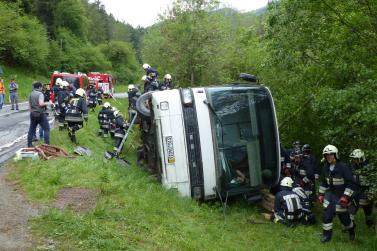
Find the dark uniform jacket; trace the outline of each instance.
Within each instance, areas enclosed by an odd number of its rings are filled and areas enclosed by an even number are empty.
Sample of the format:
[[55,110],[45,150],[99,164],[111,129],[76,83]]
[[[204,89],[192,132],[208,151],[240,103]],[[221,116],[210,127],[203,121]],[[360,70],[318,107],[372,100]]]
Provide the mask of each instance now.
[[350,165],[353,175],[355,182],[358,188],[363,192],[369,189],[369,187],[367,182],[368,172],[368,168],[367,170],[368,163],[366,162],[362,162],[364,163],[356,164],[352,164]]
[[170,82],[171,83],[167,82],[167,83],[165,82],[161,84],[160,83],[159,90],[169,90],[174,88],[173,84]]
[[58,102],[58,106],[60,110],[61,113],[65,113],[64,112],[67,108],[67,107],[69,100],[70,96],[68,91],[66,90],[60,89],[58,93],[58,99],[57,97]]
[[300,197],[294,192],[290,189],[283,187],[282,186],[282,190],[276,194],[275,199],[274,207],[275,217],[281,217],[281,219],[294,220],[300,219],[302,216],[302,206],[300,201]]
[[68,109],[65,116],[65,120],[68,122],[83,122],[84,118],[86,121],[88,117],[88,112],[87,105],[85,101],[82,97],[76,97],[72,99],[71,99],[68,106]]
[[128,127],[127,123],[125,123],[124,118],[122,116],[118,115],[115,119],[115,123],[116,129],[115,127],[115,132],[114,136],[119,138],[123,138],[125,134],[125,131]]
[[320,187],[319,188],[319,194],[329,193],[328,192],[333,194],[339,198],[343,195],[350,197],[354,194],[355,185],[351,170],[351,169],[342,162],[337,160],[332,171],[331,171],[329,163],[326,163],[323,168]]
[[109,129],[110,127],[110,121],[109,114],[113,112],[112,111],[111,108],[107,108],[103,107],[98,114],[98,120],[101,128],[105,128]]

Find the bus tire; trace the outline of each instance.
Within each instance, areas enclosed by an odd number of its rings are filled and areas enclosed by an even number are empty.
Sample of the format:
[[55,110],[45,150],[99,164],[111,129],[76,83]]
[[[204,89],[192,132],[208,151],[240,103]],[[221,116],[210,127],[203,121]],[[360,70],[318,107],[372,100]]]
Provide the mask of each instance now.
[[150,118],[151,116],[151,112],[150,108],[146,105],[149,100],[150,99],[153,92],[147,92],[140,96],[136,101],[136,109],[141,116],[145,118]]

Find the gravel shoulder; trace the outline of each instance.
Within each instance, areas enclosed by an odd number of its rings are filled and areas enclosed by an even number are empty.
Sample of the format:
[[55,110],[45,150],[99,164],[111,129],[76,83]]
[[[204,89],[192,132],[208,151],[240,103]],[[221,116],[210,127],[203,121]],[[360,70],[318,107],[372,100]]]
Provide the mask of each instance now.
[[38,208],[27,201],[24,197],[21,190],[17,186],[6,180],[6,177],[9,171],[7,168],[3,167],[0,170],[0,190],[1,194],[0,199],[0,250],[28,250],[32,247],[31,232],[30,234],[29,219],[38,215]]

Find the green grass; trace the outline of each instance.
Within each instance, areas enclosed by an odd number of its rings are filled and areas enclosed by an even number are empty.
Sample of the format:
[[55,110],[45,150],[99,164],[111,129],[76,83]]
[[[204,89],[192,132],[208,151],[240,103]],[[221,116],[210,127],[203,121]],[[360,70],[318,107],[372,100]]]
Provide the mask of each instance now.
[[[188,198],[180,198],[174,190],[167,190],[157,183],[154,178],[138,167],[124,168],[114,160],[108,161],[103,159],[104,150],[112,150],[112,141],[96,137],[98,126],[95,114],[91,113],[88,126],[78,132],[77,137],[80,145],[88,147],[94,152],[92,157],[78,157],[74,159],[59,159],[47,161],[23,161],[8,164],[12,170],[9,178],[19,181],[29,199],[46,204],[53,202],[58,190],[64,187],[78,187],[99,189],[100,193],[96,208],[86,213],[77,214],[68,209],[63,211],[52,208],[46,209],[41,216],[32,220],[32,230],[35,240],[40,240],[51,239],[55,241],[58,250],[377,250],[377,241],[373,231],[363,225],[361,211],[357,218],[357,243],[349,243],[347,234],[341,233],[339,221],[335,220],[334,238],[330,244],[320,245],[321,224],[305,227],[287,228],[281,225],[272,223],[253,225],[247,222],[250,217],[261,220],[260,209],[255,206],[249,206],[241,200],[232,200],[224,216],[220,202],[215,202],[200,204]],[[74,148],[65,132],[52,131],[51,143],[62,146],[71,152]],[[135,152],[132,147],[125,157],[135,163]],[[125,113],[126,105],[123,100],[115,105]],[[130,140],[124,150],[130,147]],[[137,128],[132,136],[137,136]],[[135,140],[132,145],[136,145]]]
[[50,75],[43,76],[39,75],[41,74],[31,73],[24,69],[11,68],[1,65],[2,69],[3,67],[4,75],[1,77],[4,79],[4,83],[6,90],[5,104],[9,104],[9,85],[11,78],[15,78],[16,83],[19,85],[18,94],[20,102],[21,101],[25,101],[29,95],[32,89],[32,83],[35,81],[40,81],[43,83],[48,83],[49,81]]
[[120,83],[116,84],[114,88],[116,93],[123,93],[128,91],[128,85],[124,84],[118,84]]

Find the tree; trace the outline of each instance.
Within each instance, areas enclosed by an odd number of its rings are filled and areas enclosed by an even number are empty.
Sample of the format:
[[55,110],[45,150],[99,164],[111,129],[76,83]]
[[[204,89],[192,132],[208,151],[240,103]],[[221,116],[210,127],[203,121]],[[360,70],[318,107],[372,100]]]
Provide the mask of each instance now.
[[216,15],[210,15],[209,12],[215,9],[218,3],[215,1],[185,0],[187,1],[175,1],[172,8],[163,16],[161,16],[161,23],[152,28],[145,36],[143,54],[144,61],[157,66],[160,71],[172,73],[176,82],[183,86],[190,85],[192,86],[205,83],[209,84],[221,80],[220,68],[222,61],[218,52],[222,36],[221,21]]
[[139,78],[140,74],[141,74],[137,63],[134,50],[131,44],[126,42],[120,41],[111,41],[108,43],[100,44],[98,47],[105,56],[107,60],[111,62],[112,72],[119,82],[132,83]]
[[10,65],[26,66],[36,70],[43,70],[45,66],[44,62],[48,53],[48,43],[45,29],[38,21],[36,18],[25,16],[21,16],[18,11],[18,7],[6,4],[0,2],[0,34],[3,38],[0,42],[0,58]]
[[55,14],[54,25],[57,27],[63,27],[71,31],[75,35],[80,38],[85,39],[87,38],[88,30],[88,20],[86,17],[87,15],[83,6],[80,0],[62,0],[55,6]]

